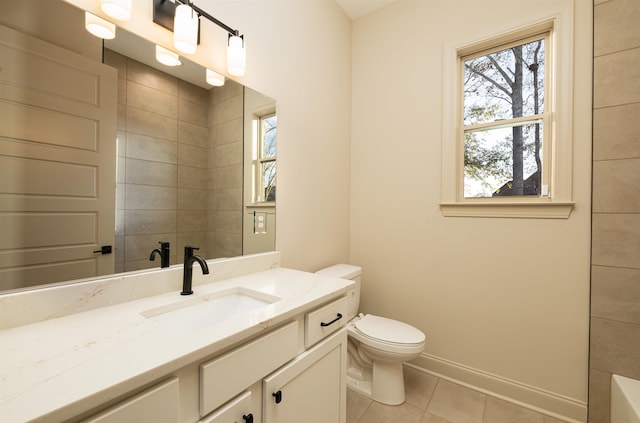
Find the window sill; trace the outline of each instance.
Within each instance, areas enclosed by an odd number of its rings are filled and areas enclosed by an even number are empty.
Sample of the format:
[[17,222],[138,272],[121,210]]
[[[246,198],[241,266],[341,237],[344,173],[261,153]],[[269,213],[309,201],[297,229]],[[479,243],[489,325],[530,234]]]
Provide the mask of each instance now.
[[537,203],[531,202],[467,202],[461,203],[439,203],[443,216],[448,217],[481,217],[492,218],[528,218],[551,219],[568,219],[575,204],[574,202],[541,202]]

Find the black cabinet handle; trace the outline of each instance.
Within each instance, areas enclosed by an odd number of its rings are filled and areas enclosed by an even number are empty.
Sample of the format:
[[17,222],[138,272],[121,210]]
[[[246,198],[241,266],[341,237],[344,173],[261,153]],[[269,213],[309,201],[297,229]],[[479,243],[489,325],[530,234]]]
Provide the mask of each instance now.
[[245,423],[253,423],[253,416],[250,412],[249,414],[245,415],[242,416],[243,419]]
[[338,313],[337,312],[337,317],[333,320],[327,323],[323,322],[322,322],[319,324],[323,327],[331,326],[330,325],[336,322],[342,318],[343,317],[342,314]]
[[282,393],[280,390],[276,392],[271,395],[275,398],[275,403],[278,404],[282,401]]
[[107,246],[102,246],[100,250],[93,251],[93,253],[107,254],[111,254],[112,252],[112,246],[110,245],[105,245]]

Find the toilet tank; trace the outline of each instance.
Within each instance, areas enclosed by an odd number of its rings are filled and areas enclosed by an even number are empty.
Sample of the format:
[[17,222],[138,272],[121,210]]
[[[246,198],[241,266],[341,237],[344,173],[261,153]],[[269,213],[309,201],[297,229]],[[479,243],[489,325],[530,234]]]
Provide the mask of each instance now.
[[337,264],[317,271],[316,274],[336,278],[353,280],[355,282],[355,286],[347,292],[348,300],[347,322],[358,314],[360,299],[360,291],[362,267],[348,264]]

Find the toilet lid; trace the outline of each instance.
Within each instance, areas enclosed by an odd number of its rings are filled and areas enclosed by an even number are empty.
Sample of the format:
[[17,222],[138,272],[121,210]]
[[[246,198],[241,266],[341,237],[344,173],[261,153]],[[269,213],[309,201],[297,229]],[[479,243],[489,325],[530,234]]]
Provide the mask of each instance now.
[[407,344],[416,345],[421,344],[425,341],[425,337],[424,333],[412,326],[403,322],[391,319],[373,315],[366,315],[355,323],[355,327],[364,335],[385,342],[399,344]]

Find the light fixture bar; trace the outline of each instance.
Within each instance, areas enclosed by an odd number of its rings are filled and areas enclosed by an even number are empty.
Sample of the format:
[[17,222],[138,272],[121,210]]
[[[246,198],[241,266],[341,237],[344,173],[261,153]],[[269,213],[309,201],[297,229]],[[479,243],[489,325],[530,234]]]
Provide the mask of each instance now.
[[174,30],[173,26],[173,22],[176,4],[184,4],[189,6],[197,13],[226,31],[233,36],[240,36],[239,30],[234,29],[211,15],[202,9],[198,7],[190,0],[174,0],[174,2],[167,0],[154,0],[154,6],[153,21],[158,24],[172,31]]

